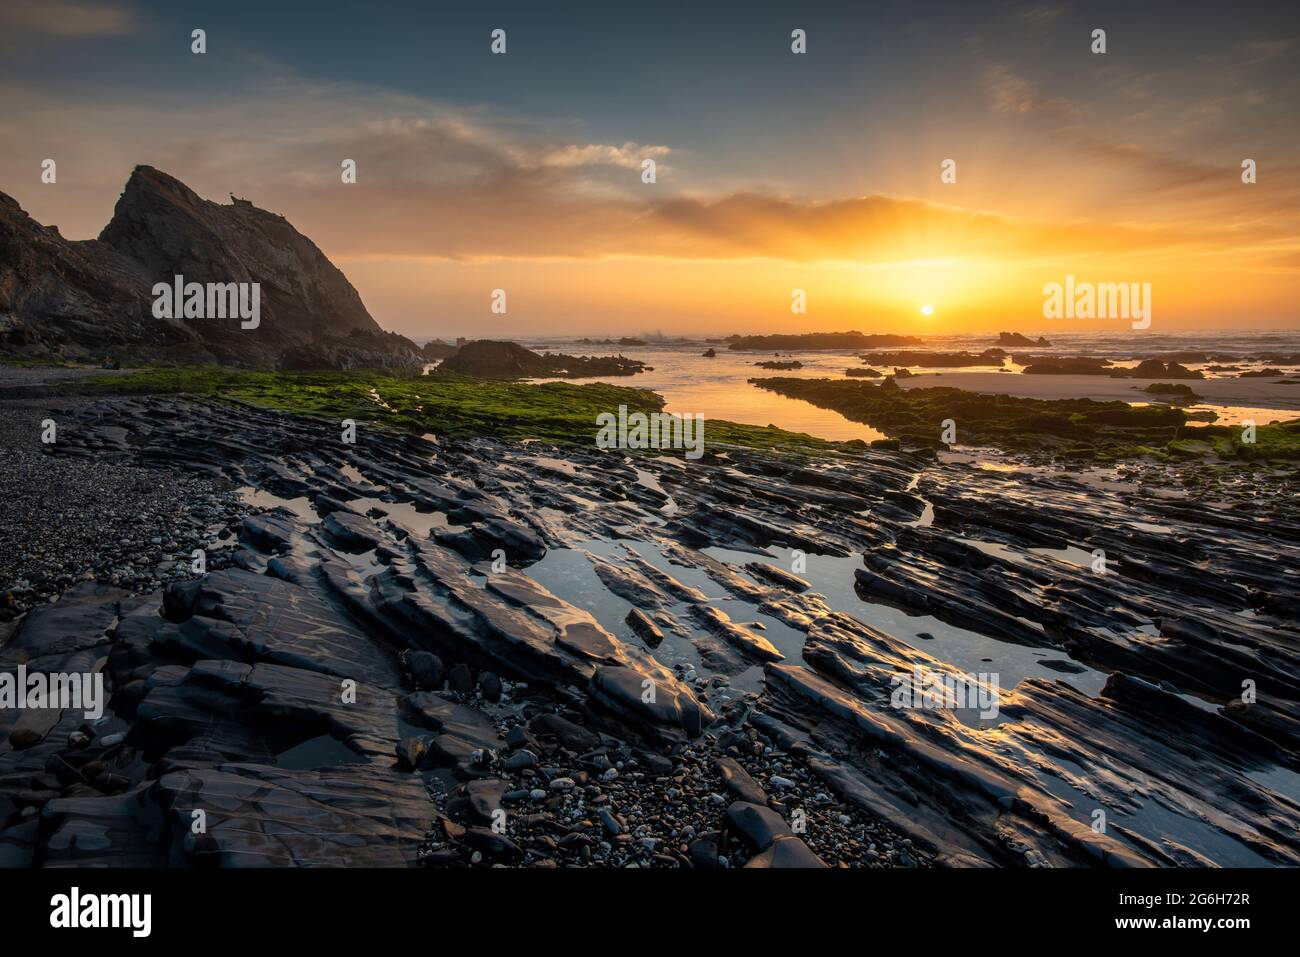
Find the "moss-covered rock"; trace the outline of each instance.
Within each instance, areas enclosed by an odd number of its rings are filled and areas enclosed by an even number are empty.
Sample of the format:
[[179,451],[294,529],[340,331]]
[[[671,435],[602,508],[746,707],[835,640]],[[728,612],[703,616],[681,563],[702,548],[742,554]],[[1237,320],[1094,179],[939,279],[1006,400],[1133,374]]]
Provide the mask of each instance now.
[[944,421],[951,419],[956,425],[957,445],[984,446],[1015,452],[1040,453],[1071,460],[1109,461],[1144,456],[1193,458],[1211,454],[1243,460],[1300,458],[1300,421],[1257,427],[1255,443],[1242,442],[1243,427],[1188,425],[1196,416],[1171,405],[1134,406],[1126,402],[1083,399],[1047,400],[975,393],[949,387],[904,389],[888,378],[879,386],[870,383],[823,379],[770,378],[749,380],[757,386],[828,408],[901,439],[903,447],[943,448]]
[[[563,444],[593,445],[598,428],[597,416],[626,406],[629,412],[657,413],[663,410],[664,398],[649,390],[601,383],[578,385],[560,382],[533,384],[475,379],[450,373],[400,375],[378,370],[299,372],[246,370],[219,366],[179,366],[141,369],[126,375],[94,377],[67,385],[67,390],[106,394],[190,394],[245,403],[300,414],[374,421],[399,430],[453,437],[481,435],[503,438],[536,439]],[[705,423],[705,445],[709,449],[737,446],[768,449],[804,457],[844,450],[846,445],[772,427],[764,428],[711,419]]]

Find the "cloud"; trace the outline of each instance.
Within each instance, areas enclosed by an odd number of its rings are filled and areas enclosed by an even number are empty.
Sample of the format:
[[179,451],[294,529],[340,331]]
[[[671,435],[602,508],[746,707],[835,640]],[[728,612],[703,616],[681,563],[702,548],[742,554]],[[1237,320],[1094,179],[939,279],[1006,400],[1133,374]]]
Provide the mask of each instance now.
[[1079,114],[1078,108],[1068,100],[1039,95],[1035,83],[1014,73],[1003,64],[993,63],[984,70],[983,77],[985,87],[990,97],[990,107],[994,112],[1018,114],[1044,113],[1062,117],[1070,117]]
[[643,160],[655,159],[657,177],[669,176],[674,170],[666,161],[673,151],[666,145],[633,143],[556,142],[547,132],[515,131],[506,123],[495,123],[490,119],[475,119],[444,108],[430,115],[363,122],[360,126],[336,130],[317,144],[303,143],[302,147],[352,157],[364,163],[369,181],[404,185],[451,183],[460,188],[491,190],[501,196],[514,195],[520,190],[553,188],[605,195],[638,188]]
[[312,235],[345,257],[443,258],[468,261],[639,258],[702,260],[768,259],[807,263],[885,264],[950,258],[1007,262],[1108,254],[1165,253],[1177,250],[1219,248],[1230,238],[1226,233],[1177,227],[1145,228],[1094,222],[1044,223],[909,199],[875,195],[821,202],[754,192],[708,197],[674,197],[640,200],[579,194],[557,182],[519,175],[504,189],[501,184],[428,185],[416,190],[374,184],[364,192],[335,193],[329,200],[318,190],[289,199],[308,219],[328,201],[333,211],[311,224]]
[[683,199],[654,204],[650,217],[684,237],[708,242],[714,255],[759,256],[804,261],[896,262],[943,258],[1028,260],[1050,257],[1171,249],[1209,240],[1202,234],[1091,223],[1042,223],[916,200],[875,195],[824,202],[807,202],[755,194],[737,194],[710,201]]
[[1209,163],[1199,162],[1156,152],[1134,143],[1119,143],[1107,140],[1078,138],[1075,142],[1078,151],[1085,156],[1127,166],[1140,172],[1143,177],[1143,187],[1148,189],[1171,190],[1232,182],[1239,170]]
[[1273,38],[1245,42],[1239,45],[1239,51],[1244,58],[1245,65],[1253,65],[1266,62],[1280,56],[1294,47],[1296,42],[1294,38]]
[[[554,148],[544,153],[540,158],[545,165],[566,168],[600,165],[607,165],[628,169],[641,169],[644,160],[651,157],[657,161],[666,156],[671,151],[665,146],[645,146],[632,142],[628,142],[619,147],[602,144],[570,144]],[[663,172],[664,167],[657,162],[657,172]]]
[[1044,26],[1053,22],[1065,13],[1065,7],[1061,5],[1040,4],[1023,8],[1018,11],[1016,15],[1019,20],[1033,27]]
[[29,2],[11,2],[0,6],[0,31],[8,35],[10,39],[23,35],[52,37],[69,39],[120,36],[134,34],[140,30],[140,24],[133,10],[122,4],[108,2],[90,3],[73,0],[29,0]]
[[[97,235],[132,165],[146,162],[178,177],[208,198],[235,193],[287,217],[332,256],[347,259],[438,259],[459,261],[648,258],[731,260],[762,258],[792,262],[889,263],[957,257],[978,261],[1023,261],[1097,254],[1171,254],[1176,250],[1229,251],[1243,242],[1237,224],[1250,217],[1252,242],[1278,239],[1284,220],[1258,206],[1280,194],[1233,188],[1233,168],[1190,161],[1084,133],[1065,121],[1073,107],[1039,95],[1032,85],[997,65],[988,74],[1004,113],[1048,113],[1053,134],[1076,163],[1113,166],[1132,174],[1107,184],[1106,203],[1076,222],[1049,222],[889,195],[809,197],[761,189],[685,192],[692,169],[673,170],[691,156],[673,145],[602,139],[568,123],[574,134],[558,137],[556,124],[353,85],[311,83],[290,75],[228,80],[196,110],[194,91],[161,90],[143,101],[126,95],[90,105],[39,89],[0,89],[9,108],[0,119],[0,137],[41,143],[39,155],[59,158],[60,190],[31,189],[16,196],[41,220],[58,223],[73,238]],[[1219,182],[1226,214],[1139,228],[1126,220],[1152,222],[1151,210],[1176,208],[1190,191],[1210,195]],[[0,157],[0,189],[35,181],[31,159]],[[661,175],[656,185],[642,184],[639,166],[654,157]],[[358,183],[344,186],[339,175],[343,158],[357,161]],[[1294,190],[1287,189],[1288,209],[1296,208]]]

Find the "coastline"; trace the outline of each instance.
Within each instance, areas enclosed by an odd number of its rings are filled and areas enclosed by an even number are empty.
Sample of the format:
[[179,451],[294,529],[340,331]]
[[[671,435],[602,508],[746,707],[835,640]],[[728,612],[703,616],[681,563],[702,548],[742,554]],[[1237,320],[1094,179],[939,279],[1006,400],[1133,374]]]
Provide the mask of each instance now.
[[[898,384],[905,389],[945,386],[986,394],[1005,394],[1020,397],[1050,400],[1072,398],[1149,402],[1152,398],[1140,391],[1148,382],[1161,380],[1137,380],[1096,375],[1034,375],[954,370],[927,372],[898,380]],[[1280,384],[1274,380],[1254,378],[1208,378],[1187,382],[1203,400],[1194,404],[1200,406],[1241,407],[1278,410],[1280,422],[1300,417],[1300,385]]]
[[[886,433],[800,400],[754,389],[748,380],[776,375],[802,379],[845,380],[847,371],[867,368],[856,351],[828,350],[796,351],[781,357],[798,359],[802,367],[773,374],[757,364],[773,358],[770,352],[718,350],[715,358],[701,358],[705,340],[647,341],[645,345],[608,346],[566,338],[530,341],[533,348],[565,351],[580,348],[598,354],[623,355],[645,360],[651,369],[627,380],[628,385],[651,389],[664,397],[668,411],[731,420],[757,426],[775,425],[836,441],[881,439]],[[1181,355],[1187,367],[1206,376],[1187,382],[1201,399],[1188,408],[1217,413],[1219,424],[1234,425],[1250,417],[1263,424],[1300,418],[1300,386],[1277,381],[1300,378],[1299,366],[1261,358],[1233,363],[1210,360],[1209,356],[1300,354],[1300,334],[1280,332],[1257,335],[1225,334],[1057,336],[1050,347],[1026,347],[1036,355],[1108,357],[1120,367],[1133,368],[1144,356]],[[1079,398],[1144,404],[1157,400],[1141,390],[1151,383],[1180,380],[1112,378],[1108,375],[1063,375],[1023,374],[1024,366],[1008,356],[976,369],[925,366],[923,358],[929,352],[974,352],[993,347],[989,337],[926,337],[921,345],[907,347],[921,358],[905,367],[913,374],[896,378],[903,389],[949,387],[987,395],[1001,394],[1052,401]],[[1215,371],[1226,364],[1244,372],[1279,365],[1285,374],[1272,378],[1241,378],[1237,371]],[[897,364],[876,366],[882,376],[891,374]],[[1190,355],[1204,356],[1203,362],[1185,359]],[[596,382],[600,379],[575,379],[573,383]]]
[[[0,768],[53,762],[75,776],[23,801],[42,806],[68,786],[129,795],[174,819],[179,793],[197,793],[225,808],[205,839],[183,851],[191,864],[253,854],[264,863],[365,861],[376,865],[660,867],[1180,864],[1297,864],[1294,773],[1262,740],[1300,741],[1290,710],[1300,693],[1286,624],[1295,594],[1275,570],[1296,565],[1296,513],[1282,476],[1243,487],[1232,470],[1199,463],[1124,463],[1083,476],[1058,467],[1023,468],[825,444],[798,451],[715,445],[699,462],[508,438],[422,436],[363,421],[355,447],[338,444],[335,421],[201,398],[144,393],[77,403],[61,414],[61,440],[43,452],[58,462],[93,455],[107,467],[222,475],[247,505],[213,570],[163,590],[84,584],[11,624],[0,656],[96,655],[111,677],[112,712],[84,743],[60,723],[22,735],[23,749],[0,753]],[[147,862],[155,852],[129,818],[109,815],[107,846],[81,848],[60,839],[109,809],[91,799],[52,815],[49,835],[6,833],[11,853],[77,864]],[[891,676],[918,672],[950,683],[977,672],[1003,676],[999,716],[895,707]],[[247,844],[245,833],[311,820],[313,843]],[[1174,821],[1147,816],[1124,796],[1155,781]],[[1269,699],[1244,710],[1231,703],[1243,673],[1269,683]],[[143,754],[189,754],[184,771],[153,779]],[[367,705],[359,710],[331,703],[341,677],[359,679]],[[1088,827],[1098,806],[1122,824],[1106,834]],[[1171,721],[1195,747],[1190,753],[1165,741]],[[266,709],[226,708],[253,688]],[[240,797],[250,785],[277,796],[273,804]],[[798,808],[812,828],[795,834],[787,823]],[[359,814],[348,796],[360,790],[375,811]],[[1090,567],[1098,548],[1110,558],[1106,575]],[[645,680],[658,690],[653,707],[641,701]],[[493,808],[505,810],[505,830],[493,831]],[[1010,809],[989,794],[1020,794]]]

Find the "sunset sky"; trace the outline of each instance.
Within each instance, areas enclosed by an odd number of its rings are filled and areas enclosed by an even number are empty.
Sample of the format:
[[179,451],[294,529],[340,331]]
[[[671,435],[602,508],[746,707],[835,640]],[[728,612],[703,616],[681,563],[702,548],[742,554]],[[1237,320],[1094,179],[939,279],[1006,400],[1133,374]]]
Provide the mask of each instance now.
[[[0,3],[0,189],[71,239],[98,235],[134,164],[152,164],[220,202],[232,192],[285,216],[343,268],[380,324],[411,335],[700,334],[858,329],[870,332],[1123,331],[1127,322],[1043,319],[1043,283],[1078,280],[1152,283],[1154,330],[1300,328],[1300,4],[1078,3],[637,4],[456,4],[226,2],[200,14],[172,1]],[[489,312],[490,291],[500,286],[510,298],[506,317]],[[507,55],[489,53],[492,29],[507,30]],[[807,290],[808,314],[790,314],[794,287]],[[58,184],[39,182],[44,157],[57,160]],[[192,55],[190,31],[205,28],[209,52]],[[340,183],[342,159],[357,160],[358,183]],[[792,29],[807,30],[807,54],[790,53]],[[1107,54],[1090,52],[1092,29],[1107,30]],[[1258,184],[1240,182],[1244,158],[1258,162]],[[658,182],[641,183],[642,159],[656,159]],[[957,184],[940,183],[943,160],[956,160]]]

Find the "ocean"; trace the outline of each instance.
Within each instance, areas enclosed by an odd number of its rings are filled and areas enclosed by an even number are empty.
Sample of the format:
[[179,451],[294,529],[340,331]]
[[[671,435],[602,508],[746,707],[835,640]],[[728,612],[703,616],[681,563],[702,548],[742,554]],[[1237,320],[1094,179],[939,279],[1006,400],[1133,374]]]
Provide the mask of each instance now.
[[[578,355],[623,355],[646,362],[652,369],[629,378],[565,380],[574,382],[603,381],[652,390],[665,397],[667,411],[760,426],[769,425],[830,440],[879,439],[883,434],[867,425],[850,421],[835,412],[751,386],[750,378],[777,376],[843,379],[847,368],[863,368],[859,350],[821,350],[779,354],[782,360],[797,359],[804,367],[796,370],[765,370],[755,363],[776,358],[772,352],[730,351],[725,342],[683,338],[647,338],[646,345],[612,345],[578,337],[525,338],[516,340],[530,349]],[[1007,352],[1043,355],[1107,357],[1117,366],[1133,366],[1143,358],[1195,353],[1204,354],[1208,361],[1187,360],[1181,363],[1213,380],[1219,396],[1193,407],[1215,411],[1224,425],[1252,418],[1263,422],[1300,416],[1300,387],[1238,379],[1240,372],[1271,367],[1300,372],[1300,365],[1269,361],[1268,356],[1300,354],[1300,332],[1195,332],[1154,334],[1149,332],[1105,333],[1026,333],[1032,340],[1043,334],[1053,344],[1049,347],[1005,347]],[[928,384],[1056,398],[1079,397],[1112,398],[1141,401],[1127,381],[1101,376],[1019,376],[1022,367],[1008,357],[1000,363],[956,369],[908,366]],[[923,336],[921,344],[879,350],[978,353],[996,346],[997,335]],[[1232,371],[1215,371],[1208,366],[1233,365]],[[712,359],[701,355],[711,347],[717,352]],[[1239,395],[1229,388],[1241,384]]]

